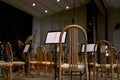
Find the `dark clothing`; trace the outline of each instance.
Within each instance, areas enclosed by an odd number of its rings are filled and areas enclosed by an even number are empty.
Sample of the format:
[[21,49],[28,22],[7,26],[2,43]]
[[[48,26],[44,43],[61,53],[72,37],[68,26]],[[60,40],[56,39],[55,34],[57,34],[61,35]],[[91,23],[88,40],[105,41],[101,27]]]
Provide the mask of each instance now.
[[12,46],[14,53],[14,58],[15,56],[18,60],[23,61],[24,61],[23,56],[22,58],[23,50],[24,46],[21,46],[21,49],[18,45],[18,42],[17,42],[12,45]]

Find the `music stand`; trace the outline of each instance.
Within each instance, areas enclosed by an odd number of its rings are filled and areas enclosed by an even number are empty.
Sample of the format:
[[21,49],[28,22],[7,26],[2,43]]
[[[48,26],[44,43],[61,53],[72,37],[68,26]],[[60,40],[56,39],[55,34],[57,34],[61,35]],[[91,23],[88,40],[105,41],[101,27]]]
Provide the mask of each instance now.
[[[94,48],[95,44],[87,44],[87,52],[94,52]],[[85,46],[83,42],[81,49],[81,52],[84,52],[84,46]],[[95,51],[96,51],[96,50],[95,49]]]
[[25,58],[25,61],[27,65],[25,65],[25,66],[26,70],[25,68],[26,72],[25,70],[27,76],[29,73],[33,78],[33,75],[28,71],[28,55],[30,51],[31,44],[30,43],[26,43],[28,44],[25,44],[25,46],[23,50],[23,53],[25,53],[25,55],[27,58]]
[[30,48],[30,44],[26,44],[24,48],[23,53],[28,53]]
[[[55,72],[54,77],[55,75],[54,80],[56,80],[57,76],[57,72],[56,74],[57,70],[57,60],[56,62],[57,58],[57,55],[56,57],[57,51],[57,44],[59,43],[59,39],[61,32],[62,31],[48,31],[45,42],[47,44],[55,44],[55,53],[54,60],[55,66],[54,64],[55,70]],[[62,43],[65,43],[66,41],[66,34],[67,34],[66,30],[63,34],[62,39]]]
[[[90,57],[91,53],[90,55],[91,52],[93,56],[94,48],[95,44],[87,44],[87,53],[89,54],[88,59],[88,65],[89,77],[90,80],[90,65],[91,55]],[[83,54],[84,50],[84,47],[85,45],[84,42],[81,46],[81,51]],[[94,50],[97,51],[97,49]]]
[[[45,42],[47,44],[55,44],[59,43],[59,39],[61,31],[48,31],[47,34]],[[63,34],[62,39],[62,43],[65,43],[66,41],[66,32],[67,34],[66,30]]]

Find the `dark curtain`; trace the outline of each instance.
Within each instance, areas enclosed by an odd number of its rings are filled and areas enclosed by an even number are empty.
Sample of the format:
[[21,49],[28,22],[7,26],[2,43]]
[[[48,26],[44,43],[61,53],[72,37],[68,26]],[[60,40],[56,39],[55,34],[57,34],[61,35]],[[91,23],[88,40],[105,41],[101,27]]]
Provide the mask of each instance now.
[[5,42],[9,41],[10,42],[17,41],[15,40],[19,39],[23,42],[25,42],[26,38],[30,35],[32,34],[32,20],[33,16],[17,9],[11,6],[0,1],[0,41]]

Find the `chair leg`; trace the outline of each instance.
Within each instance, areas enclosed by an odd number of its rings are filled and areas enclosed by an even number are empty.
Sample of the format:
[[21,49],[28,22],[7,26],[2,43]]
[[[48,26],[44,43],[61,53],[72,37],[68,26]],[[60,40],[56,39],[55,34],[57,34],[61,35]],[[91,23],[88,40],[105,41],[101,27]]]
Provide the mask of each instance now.
[[45,68],[45,74],[44,74],[46,78],[47,74],[47,68]]
[[[22,75],[23,80],[25,77],[25,71],[24,64],[17,67],[19,67],[19,71],[18,69],[19,72],[15,75],[19,77],[17,78],[20,79]],[[21,75],[20,76],[20,74],[21,74]]]
[[[2,76],[3,80],[7,80],[8,78],[8,74],[5,73],[8,73],[4,71],[6,70],[2,69]],[[7,76],[6,77],[6,75],[7,75]]]
[[25,79],[25,70],[24,65],[22,66],[23,72],[23,79]]
[[81,80],[82,76],[81,78],[82,73],[80,71],[80,80]]

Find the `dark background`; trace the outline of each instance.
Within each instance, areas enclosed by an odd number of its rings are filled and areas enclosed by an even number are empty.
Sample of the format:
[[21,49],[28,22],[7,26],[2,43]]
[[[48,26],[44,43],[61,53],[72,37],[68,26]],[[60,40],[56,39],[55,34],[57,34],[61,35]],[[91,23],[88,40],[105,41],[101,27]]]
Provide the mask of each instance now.
[[26,40],[28,36],[32,34],[32,22],[33,16],[22,11],[15,8],[0,1],[0,41],[3,42],[8,42],[6,41],[12,42],[18,40],[16,39],[20,39],[22,42],[26,42],[24,41]]

